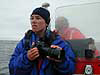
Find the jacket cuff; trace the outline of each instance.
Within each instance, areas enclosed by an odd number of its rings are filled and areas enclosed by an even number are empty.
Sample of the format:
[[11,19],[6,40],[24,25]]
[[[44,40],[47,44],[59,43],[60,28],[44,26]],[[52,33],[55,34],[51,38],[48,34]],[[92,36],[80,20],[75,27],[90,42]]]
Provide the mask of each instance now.
[[25,52],[23,56],[23,60],[25,64],[32,64],[33,61],[29,60],[27,54],[27,52]]

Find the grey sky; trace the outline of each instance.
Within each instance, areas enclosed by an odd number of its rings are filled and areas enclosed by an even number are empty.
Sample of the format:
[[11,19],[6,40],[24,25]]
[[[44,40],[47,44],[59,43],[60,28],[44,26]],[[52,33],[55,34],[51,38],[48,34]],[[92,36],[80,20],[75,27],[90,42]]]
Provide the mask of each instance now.
[[51,17],[53,18],[55,17],[54,13],[55,15],[55,11],[56,7],[59,7],[60,6],[73,4],[82,3],[93,2],[98,1],[100,0],[0,0],[0,39],[16,40],[20,40],[24,35],[24,34],[27,30],[31,28],[30,25],[29,17],[32,10],[37,7],[40,6],[41,6],[42,3],[46,2],[50,3],[50,5],[49,9],[51,13]]

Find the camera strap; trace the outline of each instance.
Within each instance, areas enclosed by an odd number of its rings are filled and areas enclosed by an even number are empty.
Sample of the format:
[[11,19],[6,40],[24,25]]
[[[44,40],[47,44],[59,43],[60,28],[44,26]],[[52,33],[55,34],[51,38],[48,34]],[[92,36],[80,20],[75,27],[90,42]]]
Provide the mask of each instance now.
[[28,30],[25,34],[26,38],[25,36],[25,43],[24,48],[27,50],[31,49],[30,48],[30,46],[29,45],[32,34],[32,30]]
[[56,34],[53,32],[48,30],[46,31],[50,34],[47,35],[46,32],[44,37],[45,39],[44,41],[49,47],[55,39],[56,38]]
[[[51,44],[55,39],[57,34],[49,30],[46,30],[46,32],[44,38],[43,36],[44,40],[41,41],[44,41],[49,47]],[[30,44],[30,40],[32,37],[32,30],[28,30],[25,35],[26,36],[25,39],[25,43],[24,47],[27,51],[28,50],[30,49],[29,42]],[[49,33],[48,36],[46,33]]]

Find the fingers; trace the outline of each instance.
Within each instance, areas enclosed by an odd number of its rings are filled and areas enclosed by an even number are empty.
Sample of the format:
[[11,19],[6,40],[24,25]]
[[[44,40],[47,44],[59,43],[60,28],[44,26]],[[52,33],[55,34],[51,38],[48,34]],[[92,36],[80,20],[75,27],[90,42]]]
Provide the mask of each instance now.
[[59,32],[59,31],[55,29],[55,30],[52,31],[56,34],[60,33]]
[[27,55],[30,61],[31,60],[35,60],[38,56],[39,58],[39,50],[37,48],[33,48],[29,50],[27,54]]
[[51,45],[51,48],[60,48],[58,49],[62,50],[62,48],[56,45]]

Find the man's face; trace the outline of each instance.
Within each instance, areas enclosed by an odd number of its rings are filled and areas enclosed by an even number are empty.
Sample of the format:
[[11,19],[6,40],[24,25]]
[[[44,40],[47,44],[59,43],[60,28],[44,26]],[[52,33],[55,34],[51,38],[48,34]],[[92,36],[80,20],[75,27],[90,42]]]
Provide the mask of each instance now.
[[55,28],[58,30],[64,28],[68,28],[69,26],[69,24],[66,18],[62,17],[58,17],[55,21]]
[[33,33],[34,32],[41,32],[45,31],[46,27],[46,25],[47,25],[45,21],[41,16],[34,14],[33,14],[30,19],[32,28]]

